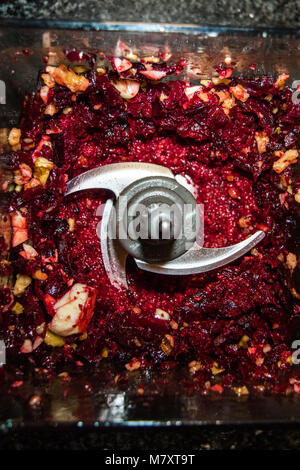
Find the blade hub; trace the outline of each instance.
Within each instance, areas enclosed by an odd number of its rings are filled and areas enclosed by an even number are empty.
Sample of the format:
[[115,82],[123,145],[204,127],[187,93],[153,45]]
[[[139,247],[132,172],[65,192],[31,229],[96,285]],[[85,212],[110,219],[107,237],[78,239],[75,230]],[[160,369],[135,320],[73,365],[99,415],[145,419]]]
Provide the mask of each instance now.
[[[111,282],[116,288],[128,288],[126,273],[126,261],[129,253],[140,269],[158,274],[175,275],[187,275],[209,271],[225,265],[241,257],[264,239],[265,232],[258,231],[237,244],[221,248],[206,248],[202,247],[203,210],[199,210],[193,195],[195,190],[184,175],[175,175],[168,168],[154,164],[138,162],[125,162],[105,165],[85,172],[67,183],[66,196],[83,191],[106,190],[115,196],[115,201],[111,198],[107,200],[102,216],[99,236],[104,267]],[[139,204],[142,209],[137,211]],[[131,223],[131,230],[127,231]],[[176,210],[170,211],[173,206]]]
[[117,235],[119,241],[123,248],[134,258],[153,263],[166,261],[174,259],[188,251],[195,241],[199,225],[199,217],[196,200],[191,193],[174,179],[166,177],[146,177],[132,184],[123,190],[116,202],[116,213]]

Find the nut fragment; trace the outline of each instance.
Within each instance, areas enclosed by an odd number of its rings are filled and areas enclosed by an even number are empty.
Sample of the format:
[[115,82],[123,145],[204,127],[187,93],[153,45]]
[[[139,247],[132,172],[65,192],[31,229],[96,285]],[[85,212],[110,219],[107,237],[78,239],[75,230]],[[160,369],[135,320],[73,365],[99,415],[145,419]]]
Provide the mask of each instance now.
[[54,104],[52,103],[48,105],[47,105],[44,112],[45,115],[49,115],[52,116],[58,112],[58,111]]
[[31,281],[32,281],[30,277],[24,274],[17,274],[17,278],[14,287],[14,294],[17,295],[17,296],[22,294],[31,283]]
[[109,353],[109,351],[107,347],[105,347],[107,346],[103,347],[101,354],[101,357],[106,358],[108,357]]
[[229,196],[233,198],[234,199],[238,199],[239,197],[239,195],[236,189],[232,187],[228,189],[228,192]]
[[179,329],[178,328],[178,323],[173,320],[171,320],[170,323],[171,328],[175,330]]
[[249,391],[247,387],[246,386],[242,386],[240,387],[234,387],[234,392],[237,393],[235,394],[239,396],[248,395],[249,393]]
[[236,105],[236,102],[234,96],[232,96],[230,97],[225,99],[223,103],[222,102],[222,107],[225,113],[225,114],[229,115],[229,113],[230,109]]
[[217,362],[214,362],[212,367],[211,370],[213,375],[217,375],[223,372],[224,372],[225,369],[219,367]]
[[167,355],[170,355],[174,346],[174,339],[172,335],[166,334],[163,339],[160,346],[162,351]]
[[34,395],[30,398],[29,403],[29,405],[32,407],[38,407],[41,403],[42,400],[40,396],[38,395]]
[[201,79],[200,82],[200,84],[206,87],[210,87],[212,86],[212,82],[209,80],[205,79]]
[[113,61],[114,66],[117,71],[117,72],[121,73],[126,71],[132,68],[132,63],[128,60],[126,59],[114,58]]
[[235,97],[237,99],[243,102],[247,101],[247,100],[249,97],[250,96],[242,85],[239,84],[233,87],[230,87],[230,91]]
[[62,112],[63,112],[64,115],[70,114],[72,112],[73,108],[71,107],[67,107],[65,108],[64,108]]
[[287,256],[286,257],[286,263],[288,267],[290,270],[294,270],[297,266],[297,256],[293,253],[289,252]]
[[32,342],[30,339],[25,339],[22,346],[21,345],[20,352],[23,353],[27,354],[32,352],[33,351],[33,347]]
[[274,95],[269,94],[267,95],[266,95],[264,99],[269,102],[272,100],[273,96]]
[[240,218],[238,222],[240,227],[242,228],[246,228],[249,227],[251,221],[250,217],[246,217],[244,216]]
[[31,189],[38,186],[41,184],[39,180],[35,178],[33,178],[27,183],[25,183],[24,187],[24,191],[25,190]]
[[[222,85],[220,84],[228,85],[231,81],[231,80],[225,77],[213,77],[212,80],[211,80],[214,85]],[[203,81],[205,80],[201,80],[201,83],[205,82]]]
[[17,145],[20,143],[21,133],[21,129],[16,128],[12,128],[10,132],[8,137],[8,141],[9,143],[12,147]]
[[30,245],[23,243],[23,250],[22,252],[21,250],[19,254],[24,258],[28,260],[33,259],[38,256],[38,254],[36,250]]
[[46,324],[47,323],[43,322],[41,324],[36,327],[36,331],[38,335],[42,335],[44,333]]
[[73,92],[73,93],[81,91],[85,91],[89,86],[89,80],[82,75],[78,75],[71,69],[69,69],[63,64],[58,67],[46,66],[46,72],[60,85],[66,86],[69,90]]
[[69,230],[71,232],[73,232],[75,228],[75,219],[73,218],[68,218],[67,222],[68,220]]
[[295,288],[292,288],[291,291],[292,295],[299,300],[300,300],[300,293],[297,292]]
[[151,63],[158,63],[160,62],[160,58],[155,56],[145,56],[147,57],[142,57],[142,62]]
[[55,80],[51,77],[49,73],[45,73],[41,75],[42,78],[45,84],[48,88],[51,88],[55,86]]
[[28,183],[32,176],[32,171],[28,164],[22,163],[19,165],[19,169],[14,171],[14,181],[16,185],[22,185],[26,183]]
[[141,365],[141,363],[138,359],[134,358],[133,358],[131,362],[126,364],[125,367],[128,371],[133,371],[139,369]]
[[206,102],[209,101],[208,94],[208,93],[203,92],[204,88],[203,86],[186,86],[184,92],[187,97],[190,101],[194,96],[196,93],[201,99],[201,100]]
[[153,80],[159,80],[165,77],[166,76],[166,72],[162,71],[154,70],[147,70],[139,72],[147,78]]
[[12,221],[13,235],[12,246],[15,247],[20,244],[24,242],[28,239],[28,234],[26,217],[24,217],[20,211],[17,211],[12,214]]
[[65,340],[60,336],[54,333],[49,330],[47,330],[46,333],[44,340],[45,343],[50,346],[55,347],[60,347],[64,346],[65,342]]
[[38,158],[39,154],[39,153],[43,148],[43,146],[46,146],[52,149],[52,145],[50,136],[46,135],[42,135],[41,139],[35,149],[32,154],[32,160],[34,161]]
[[85,73],[89,70],[86,66],[82,65],[76,65],[73,67],[73,71],[77,74]]
[[269,138],[266,134],[265,132],[256,132],[255,139],[257,143],[258,151],[261,154],[265,152],[266,152],[266,148],[268,141],[269,143]]
[[99,67],[97,67],[96,72],[97,70],[98,75],[104,75],[106,72],[105,68]]
[[127,100],[131,99],[135,97],[139,91],[140,87],[140,83],[136,81],[132,80],[118,80],[110,83],[120,92],[121,97]]
[[223,103],[227,98],[229,98],[230,95],[228,91],[227,90],[223,91],[225,90],[219,91],[214,91],[214,89],[212,90],[219,98],[219,104]]
[[249,342],[250,338],[246,335],[244,335],[241,339],[238,344],[239,347],[242,348],[246,349],[248,348],[248,344],[247,343]]
[[23,313],[24,309],[22,305],[18,302],[16,302],[12,309],[12,310],[15,314],[19,314]]
[[63,296],[53,305],[54,315],[48,329],[61,336],[68,336],[86,331],[88,325],[93,315],[96,296],[96,290],[84,284],[76,283],[67,292],[64,296]]
[[49,94],[50,88],[47,86],[42,86],[40,90],[40,96],[44,104],[47,105],[48,103],[50,92]]
[[285,83],[289,78],[289,74],[283,73],[282,75],[281,73],[275,83],[275,86],[280,89],[280,90],[284,88]]
[[43,187],[46,183],[49,176],[50,172],[54,167],[54,163],[50,161],[43,157],[39,157],[35,160],[34,165],[34,177],[39,180]]
[[41,269],[39,269],[34,272],[33,277],[34,279],[43,281],[47,279],[48,277],[48,275],[40,270]]
[[[294,149],[295,150],[291,149],[292,150],[288,150],[285,152],[279,152],[280,156],[280,158],[273,163],[273,169],[278,173],[280,173],[285,170],[288,166],[297,162],[298,155],[298,151]],[[278,156],[278,152],[275,152],[275,155]]]
[[168,98],[168,94],[167,96],[164,92],[161,92],[159,99],[162,103]]
[[159,308],[157,308],[154,315],[155,317],[155,318],[163,320],[170,320],[170,315],[165,311]]
[[193,360],[195,361],[191,361],[188,365],[190,374],[192,375],[199,371],[199,370],[203,369],[203,367],[200,361]]

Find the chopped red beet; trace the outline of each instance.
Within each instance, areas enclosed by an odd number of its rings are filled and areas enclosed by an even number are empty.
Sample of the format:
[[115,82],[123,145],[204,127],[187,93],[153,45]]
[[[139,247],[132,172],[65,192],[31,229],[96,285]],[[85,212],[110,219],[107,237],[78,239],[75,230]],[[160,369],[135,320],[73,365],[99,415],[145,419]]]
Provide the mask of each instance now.
[[[181,80],[168,81],[165,77],[181,72],[185,64],[147,64],[114,58],[114,69],[94,68],[96,55],[70,50],[65,52],[70,61],[88,62],[91,69],[76,73],[63,67],[56,71],[51,66],[51,76],[43,74],[41,86],[48,86],[46,104],[38,91],[26,97],[20,125],[21,133],[20,148],[14,148],[9,157],[11,170],[17,175],[22,163],[31,168],[32,178],[11,193],[10,210],[26,218],[28,235],[12,248],[10,263],[1,268],[4,274],[12,269],[19,275],[19,293],[12,299],[8,288],[2,289],[0,323],[9,354],[19,356],[25,340],[38,346],[28,355],[43,367],[52,368],[61,361],[70,361],[80,366],[86,361],[93,362],[114,358],[133,370],[160,365],[162,371],[182,365],[188,366],[198,389],[211,390],[221,394],[224,389],[234,388],[237,395],[246,394],[249,388],[280,393],[288,388],[296,373],[292,367],[290,325],[294,318],[294,306],[298,296],[292,282],[296,237],[295,200],[300,202],[299,181],[292,181],[292,170],[295,154],[286,151],[296,151],[300,105],[292,104],[292,91],[271,77],[253,78],[231,76],[232,68],[218,68],[219,77],[194,88],[192,94],[184,92],[192,85]],[[105,201],[104,195],[86,194],[67,200],[63,198],[66,181],[94,167],[124,161],[150,162],[169,167],[173,172],[187,175],[197,187],[197,201],[205,206],[205,247],[221,247],[239,242],[258,229],[266,230],[265,239],[246,256],[218,270],[186,277],[169,277],[138,271],[134,264],[129,264],[129,290],[121,292],[111,286],[105,272],[96,228],[99,222],[96,212],[99,204]],[[78,283],[96,292],[86,331],[61,337],[48,330],[57,302]],[[287,166],[274,172],[273,163],[283,157],[289,158]],[[24,257],[23,241],[37,252],[34,257]],[[127,87],[136,84],[136,94],[126,94]],[[156,308],[166,312],[165,318],[155,316]],[[298,382],[293,382],[295,392],[299,393]]]

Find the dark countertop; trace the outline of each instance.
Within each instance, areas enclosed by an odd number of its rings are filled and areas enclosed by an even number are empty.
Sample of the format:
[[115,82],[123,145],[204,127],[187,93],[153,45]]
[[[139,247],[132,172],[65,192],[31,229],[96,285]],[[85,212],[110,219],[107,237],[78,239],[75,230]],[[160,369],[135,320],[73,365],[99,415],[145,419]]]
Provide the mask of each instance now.
[[[226,25],[246,27],[256,26],[269,27],[283,27],[298,28],[300,24],[300,3],[293,0],[243,0],[234,0],[230,1],[222,0],[156,0],[149,2],[149,0],[129,1],[119,0],[117,8],[114,0],[88,0],[75,2],[71,0],[24,0],[6,1],[0,0],[0,18],[53,19],[91,21],[128,21],[170,23],[192,23],[202,25]],[[43,437],[38,430],[29,434],[25,432],[13,432],[2,436],[0,448],[13,449],[43,448],[50,449],[106,449],[131,450],[135,448],[144,449],[150,448],[180,450],[241,449],[300,449],[300,428],[296,426],[265,428],[267,429],[253,427],[245,428],[219,428],[217,434],[215,429],[161,430],[119,430],[100,432],[91,431],[83,433],[76,430],[68,437],[55,431]]]
[[23,430],[13,431],[1,437],[0,450],[95,450],[104,450],[110,453],[121,451],[151,450],[162,454],[166,451],[174,453],[196,453],[200,451],[237,450],[300,450],[300,429],[294,427],[276,426],[272,428],[239,427],[197,428],[172,429],[154,428],[133,428],[129,429],[107,428],[96,431],[88,429],[65,429],[60,434],[57,428]]
[[12,1],[0,0],[0,17],[10,17],[30,19],[55,19],[93,21],[127,21],[169,23],[192,23],[202,25],[226,25],[246,27],[254,26],[298,28],[300,23],[300,2],[292,0],[189,0],[140,0],[136,1],[92,0],[79,1],[67,0],[16,0]]

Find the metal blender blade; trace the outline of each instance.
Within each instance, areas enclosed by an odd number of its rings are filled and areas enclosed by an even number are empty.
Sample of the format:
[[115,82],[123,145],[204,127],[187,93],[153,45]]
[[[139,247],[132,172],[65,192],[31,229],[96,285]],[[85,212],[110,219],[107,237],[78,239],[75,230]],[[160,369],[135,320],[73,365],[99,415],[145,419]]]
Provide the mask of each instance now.
[[[133,162],[111,164],[95,168],[79,175],[68,182],[67,187],[66,196],[83,191],[92,190],[106,190],[114,193],[115,198],[118,198],[123,189],[132,183],[148,176],[161,176],[174,177],[172,172],[168,168],[153,164]],[[118,242],[118,240],[111,238],[109,234],[113,228],[113,215],[114,199],[107,199],[102,216],[100,239],[103,262],[107,275],[110,280],[111,284],[118,288],[128,288],[126,276],[126,262],[128,254]]]
[[173,260],[164,263],[156,264],[150,264],[140,260],[135,259],[137,266],[141,269],[151,272],[168,275],[182,275],[206,272],[220,267],[237,259],[249,251],[263,239],[265,235],[263,231],[258,231],[241,242],[227,247],[217,248],[204,248],[197,245],[197,243],[183,255]]
[[[89,190],[106,190],[114,194],[116,202],[111,198],[107,200],[102,216],[100,237],[103,262],[110,282],[117,288],[128,288],[126,276],[126,261],[129,252],[140,269],[154,273],[172,275],[186,275],[210,271],[233,261],[245,254],[264,238],[264,232],[258,231],[238,244],[221,248],[202,248],[195,241],[189,249],[175,257],[157,262],[153,262],[152,254],[158,252],[159,244],[147,246],[145,257],[140,256],[141,251],[137,240],[135,244],[127,240],[123,241],[117,237],[115,229],[116,221],[114,209],[122,194],[129,195],[133,198],[140,195],[140,185],[143,191],[150,190],[150,195],[159,198],[160,190],[163,196],[172,195],[172,189],[180,193],[181,198],[187,200],[192,197],[192,188],[182,175],[175,176],[168,168],[159,165],[144,163],[126,162],[106,165],[88,171],[76,177],[67,183],[66,196],[79,192]],[[160,246],[162,254],[165,248]]]

